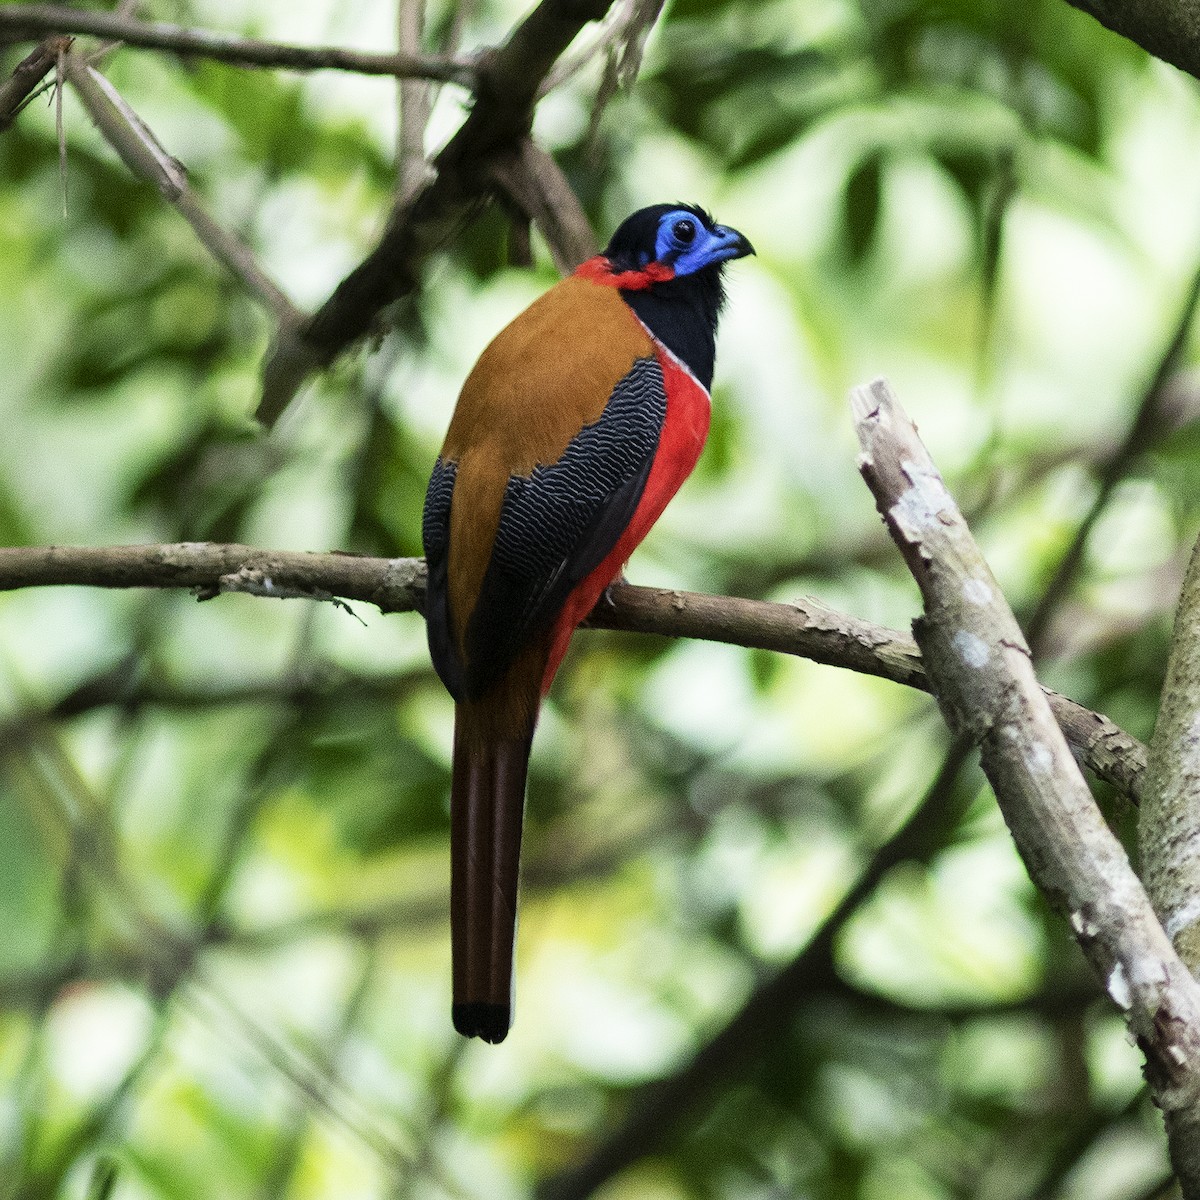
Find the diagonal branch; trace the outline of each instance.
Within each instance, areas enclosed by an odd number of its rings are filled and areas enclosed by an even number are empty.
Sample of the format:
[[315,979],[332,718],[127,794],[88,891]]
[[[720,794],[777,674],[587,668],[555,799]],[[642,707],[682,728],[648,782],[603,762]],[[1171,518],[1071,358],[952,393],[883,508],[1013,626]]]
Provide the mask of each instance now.
[[700,1107],[710,1101],[717,1085],[768,1054],[791,1023],[800,1000],[837,984],[836,947],[845,925],[892,870],[902,864],[928,862],[942,847],[962,812],[949,801],[966,754],[964,750],[951,751],[923,801],[889,840],[875,850],[867,864],[808,942],[779,973],[759,984],[733,1016],[686,1062],[670,1074],[640,1088],[626,1117],[582,1162],[542,1181],[535,1193],[537,1200],[585,1200],[620,1172],[659,1149]]
[[255,40],[206,30],[140,21],[120,14],[49,5],[14,5],[0,7],[0,34],[9,39],[38,38],[45,34],[90,35],[142,49],[168,51],[187,57],[210,59],[237,66],[282,68],[297,71],[332,69],[368,75],[421,78],[473,87],[476,75],[472,63],[460,58],[403,53],[382,54],[327,47],[311,47]]
[[479,55],[475,105],[461,127],[433,162],[435,174],[411,201],[393,212],[377,246],[339,285],[310,321],[297,331],[283,333],[265,365],[259,419],[268,425],[274,422],[307,378],[369,332],[384,308],[416,290],[423,261],[432,253],[446,246],[494,191],[494,163],[513,152],[529,134],[541,82],[584,25],[603,16],[613,0],[544,0],[513,32],[505,44]]
[[1073,584],[1083,562],[1091,532],[1106,509],[1114,492],[1142,455],[1173,427],[1170,410],[1177,400],[1170,385],[1181,364],[1200,301],[1200,266],[1192,277],[1173,330],[1139,401],[1134,417],[1121,441],[1096,468],[1098,487],[1091,505],[1077,528],[1070,544],[1058,563],[1034,610],[1023,624],[1029,643],[1036,656],[1040,654],[1053,615]]
[[1138,44],[1152,54],[1200,79],[1200,0],[1068,0],[1072,5],[1089,14],[1106,27]]
[[554,159],[527,137],[512,154],[497,160],[493,171],[498,187],[538,229],[547,243],[557,268],[565,276],[597,252],[594,233],[579,201]]
[[[657,1150],[685,1116],[693,1116],[713,1093],[715,1084],[747,1065],[763,1044],[760,1032],[766,1019],[768,1035],[785,1026],[805,992],[799,982],[809,974],[819,978],[823,968],[821,944],[837,934],[848,917],[891,869],[905,862],[924,862],[945,840],[943,822],[934,836],[925,829],[931,817],[914,816],[903,839],[890,841],[875,852],[860,882],[826,919],[821,930],[779,978],[762,985],[693,1058],[669,1074],[639,1089],[630,1113],[579,1164],[545,1180],[538,1192],[540,1200],[581,1200],[625,1168]],[[1130,431],[1097,468],[1102,477],[1120,480],[1133,460],[1132,446],[1145,448],[1144,431],[1153,430],[1179,397],[1167,395],[1170,374],[1178,364],[1178,344],[1190,321],[1195,302],[1189,294],[1174,335],[1143,398]],[[1115,761],[1129,766],[1127,735],[1090,711],[1066,712],[1058,695],[1047,692],[1053,710],[1077,757],[1099,776],[1114,779],[1097,768],[1095,754],[1107,746],[1115,752]],[[916,811],[930,815],[949,806],[958,773],[968,759],[969,739],[959,737],[950,746],[936,778]],[[688,596],[677,633],[682,636],[709,638],[707,603],[718,598]],[[1078,550],[1067,552],[1051,580],[1055,596],[1041,607],[1047,619],[1067,592],[1082,558]],[[641,612],[642,589],[621,591],[620,607],[637,606],[638,629],[666,633],[670,630],[641,623],[649,614]],[[1139,767],[1124,776],[1133,786],[1119,789],[1135,801],[1142,787],[1145,747],[1133,752]],[[1109,484],[1076,538],[1080,548],[1114,490]],[[837,659],[824,659],[810,650],[802,652],[813,659],[850,667],[853,650],[843,645]],[[872,633],[856,624],[853,631],[865,635],[867,656],[891,652],[871,642]],[[889,674],[885,677],[928,690],[923,664],[919,681]],[[909,655],[917,646],[901,634],[893,646]],[[772,622],[764,617],[760,633],[764,645]],[[760,995],[786,1007],[773,1008]],[[829,620],[843,620],[839,614],[829,613]],[[675,623],[664,613],[663,623]],[[1172,413],[1168,423],[1179,425]],[[1159,415],[1148,423],[1150,411]]]
[[248,247],[216,222],[193,193],[183,166],[163,149],[151,131],[122,98],[113,86],[77,53],[65,54],[66,74],[95,125],[134,175],[155,185],[164,199],[179,211],[209,253],[234,276],[273,314],[283,331],[297,325],[303,317],[278,285],[265,273]]
[[1174,951],[1123,848],[1106,825],[1058,728],[1034,675],[1029,648],[975,541],[913,426],[883,380],[853,392],[852,405],[862,452],[859,468],[922,593],[926,611],[915,627],[938,702],[952,730],[979,742],[983,767],[1033,882],[1068,920],[1086,958],[1123,1015],[1146,1058],[1146,1072],[1156,1103],[1164,1112],[1173,1163],[1186,1200],[1200,1198],[1200,987]]
[[56,65],[60,56],[70,48],[73,39],[66,36],[56,35],[47,38],[17,65],[11,76],[0,84],[0,133],[9,128],[42,80]]
[[[106,547],[0,547],[0,591],[40,586],[191,588],[204,600],[231,591],[273,598],[343,599],[367,602],[385,612],[422,611],[425,585],[424,563],[418,559],[383,559],[351,555],[262,550],[240,545],[182,544]],[[715,641],[795,655],[928,691],[929,686],[916,645],[907,635],[841,614],[809,599],[785,604],[622,585],[613,587],[589,619],[593,627]],[[1092,771],[1134,800],[1139,795],[1146,748],[1105,717],[1053,692],[1046,692],[1055,714],[1079,757]]]

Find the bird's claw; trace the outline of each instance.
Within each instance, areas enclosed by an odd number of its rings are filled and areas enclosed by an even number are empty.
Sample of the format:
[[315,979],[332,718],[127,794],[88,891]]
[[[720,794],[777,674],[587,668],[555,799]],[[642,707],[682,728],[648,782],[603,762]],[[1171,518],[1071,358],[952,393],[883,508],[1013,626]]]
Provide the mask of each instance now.
[[628,582],[623,569],[618,574],[602,592],[600,598],[600,603],[608,608],[615,611],[618,606],[614,591],[614,589],[626,586]]

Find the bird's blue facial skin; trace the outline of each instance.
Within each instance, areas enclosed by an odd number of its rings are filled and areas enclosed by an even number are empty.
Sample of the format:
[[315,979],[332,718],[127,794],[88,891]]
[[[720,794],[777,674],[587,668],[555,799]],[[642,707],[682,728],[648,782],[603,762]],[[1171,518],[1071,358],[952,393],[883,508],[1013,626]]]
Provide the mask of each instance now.
[[696,215],[685,210],[675,210],[664,215],[659,221],[655,249],[655,260],[674,268],[676,277],[692,274],[705,268],[753,252],[748,242],[738,231],[722,226],[709,227]]

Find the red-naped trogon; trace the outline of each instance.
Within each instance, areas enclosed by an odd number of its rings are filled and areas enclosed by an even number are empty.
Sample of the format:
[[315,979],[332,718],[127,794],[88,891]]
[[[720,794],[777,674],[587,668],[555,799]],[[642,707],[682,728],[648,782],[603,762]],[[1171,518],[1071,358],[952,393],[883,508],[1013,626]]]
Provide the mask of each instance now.
[[752,253],[748,239],[688,204],[640,209],[620,226],[603,254],[587,261],[514,320],[489,344],[464,385],[426,495],[422,533],[428,565],[427,628],[433,663],[456,703],[452,790],[452,864],[453,1022],[460,1033],[499,1043],[510,1028],[519,853],[528,757],[539,707],[573,634],[692,470],[708,433],[716,328],[724,297],[720,272],[727,261]]

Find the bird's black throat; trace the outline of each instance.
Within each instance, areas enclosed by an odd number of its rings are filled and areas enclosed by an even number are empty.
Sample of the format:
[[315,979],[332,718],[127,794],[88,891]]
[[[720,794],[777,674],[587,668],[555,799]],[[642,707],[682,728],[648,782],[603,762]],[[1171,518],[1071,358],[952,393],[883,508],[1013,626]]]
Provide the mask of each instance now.
[[706,389],[710,389],[714,369],[716,329],[725,298],[721,272],[724,264],[716,264],[698,272],[653,285],[645,290],[622,290],[621,295],[654,336],[684,363]]

